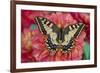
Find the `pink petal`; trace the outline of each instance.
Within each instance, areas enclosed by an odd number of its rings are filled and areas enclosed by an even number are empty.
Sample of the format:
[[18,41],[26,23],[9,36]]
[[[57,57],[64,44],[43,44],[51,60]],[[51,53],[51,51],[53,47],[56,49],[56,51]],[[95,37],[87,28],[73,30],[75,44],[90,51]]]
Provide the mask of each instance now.
[[55,59],[55,61],[60,61],[61,59],[62,52],[59,50],[56,52]]

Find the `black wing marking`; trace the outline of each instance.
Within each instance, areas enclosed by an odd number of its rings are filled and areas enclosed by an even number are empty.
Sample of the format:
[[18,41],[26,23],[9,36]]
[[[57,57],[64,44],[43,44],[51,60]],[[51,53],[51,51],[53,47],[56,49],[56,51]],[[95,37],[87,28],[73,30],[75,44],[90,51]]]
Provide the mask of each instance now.
[[48,36],[46,43],[47,47],[51,50],[55,51],[57,47],[57,45],[52,43],[50,36]]

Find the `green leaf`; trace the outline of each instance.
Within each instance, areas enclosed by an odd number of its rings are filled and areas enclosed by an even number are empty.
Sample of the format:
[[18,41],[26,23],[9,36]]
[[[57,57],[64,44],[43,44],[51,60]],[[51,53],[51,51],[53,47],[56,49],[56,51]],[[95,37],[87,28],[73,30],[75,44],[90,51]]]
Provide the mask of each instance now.
[[89,43],[85,42],[83,51],[83,53],[84,51],[83,56],[84,54],[83,59],[87,60],[90,59],[90,47]]
[[30,27],[31,30],[34,30],[35,29],[35,25],[33,23]]

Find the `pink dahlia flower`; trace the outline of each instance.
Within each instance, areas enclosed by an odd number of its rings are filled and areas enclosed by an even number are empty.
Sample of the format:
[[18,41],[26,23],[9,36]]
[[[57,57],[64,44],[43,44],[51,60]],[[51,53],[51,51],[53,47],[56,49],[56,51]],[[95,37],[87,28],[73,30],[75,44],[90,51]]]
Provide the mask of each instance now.
[[[25,62],[38,62],[55,61],[59,61],[76,60],[81,60],[82,58],[83,52],[84,40],[86,37],[89,41],[89,37],[85,34],[88,34],[90,30],[88,29],[89,27],[89,22],[90,24],[89,18],[89,14],[85,13],[76,13],[72,12],[74,13],[68,12],[53,12],[39,11],[23,10],[22,11],[22,17],[21,15],[22,19],[22,53],[21,51],[22,56],[21,57],[22,63]],[[75,24],[79,22],[85,23],[86,29],[85,31],[83,30],[78,38],[75,39],[75,44],[73,48],[70,52],[66,53],[64,53],[60,50],[59,50],[55,53],[54,54],[50,53],[50,52],[45,44],[45,36],[40,32],[38,27],[35,21],[34,22],[34,18],[37,16],[42,16],[46,18],[55,23],[58,27],[63,28],[67,27],[69,25]],[[31,25],[34,25],[35,28],[33,29],[30,28]]]

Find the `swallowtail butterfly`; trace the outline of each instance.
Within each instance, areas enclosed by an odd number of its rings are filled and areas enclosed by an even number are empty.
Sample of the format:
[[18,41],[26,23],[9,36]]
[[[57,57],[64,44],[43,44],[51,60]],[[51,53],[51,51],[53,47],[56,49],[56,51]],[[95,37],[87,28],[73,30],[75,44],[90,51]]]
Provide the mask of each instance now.
[[74,41],[75,38],[79,36],[80,33],[84,27],[84,24],[80,23],[72,25],[70,25],[65,28],[60,28],[54,23],[43,17],[36,17],[35,20],[38,25],[40,30],[43,35],[47,35],[47,37],[46,44],[49,50],[55,51],[59,49],[60,49],[65,52],[66,52],[70,51],[73,45]]

